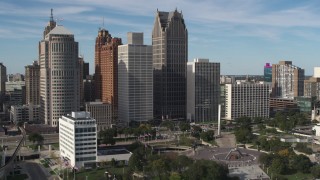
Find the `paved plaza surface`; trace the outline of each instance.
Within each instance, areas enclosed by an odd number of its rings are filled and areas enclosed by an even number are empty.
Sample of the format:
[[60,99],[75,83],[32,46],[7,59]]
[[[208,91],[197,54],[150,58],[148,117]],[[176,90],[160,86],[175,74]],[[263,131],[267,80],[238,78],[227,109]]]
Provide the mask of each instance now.
[[257,165],[253,165],[249,166],[233,167],[230,168],[229,166],[229,176],[233,177],[235,176],[240,178],[240,180],[248,180],[246,179],[255,180],[253,179],[260,180],[268,180],[270,179],[268,175]]

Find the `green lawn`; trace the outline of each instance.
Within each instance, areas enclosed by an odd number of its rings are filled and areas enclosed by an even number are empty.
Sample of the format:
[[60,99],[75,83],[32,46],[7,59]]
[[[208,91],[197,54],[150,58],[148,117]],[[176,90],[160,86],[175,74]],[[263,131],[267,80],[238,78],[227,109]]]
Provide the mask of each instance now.
[[50,145],[52,146],[54,150],[59,150],[59,143],[55,143]]
[[312,180],[314,179],[312,175],[310,174],[304,174],[299,172],[291,175],[284,175],[284,177],[285,177],[289,180]]
[[103,179],[104,177],[105,171],[107,171],[112,174],[119,175],[123,175],[123,170],[125,174],[128,170],[128,167],[124,167],[124,169],[122,168],[106,168],[95,170],[84,170],[83,172],[77,173],[76,174],[76,179],[79,180],[85,180],[87,175],[88,179],[89,180],[94,180]]

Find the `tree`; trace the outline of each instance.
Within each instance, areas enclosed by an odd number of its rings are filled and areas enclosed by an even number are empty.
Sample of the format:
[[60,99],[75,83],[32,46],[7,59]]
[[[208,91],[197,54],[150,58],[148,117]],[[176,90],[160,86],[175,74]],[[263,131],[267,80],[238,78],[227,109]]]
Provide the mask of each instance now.
[[206,132],[202,132],[200,135],[201,139],[204,141],[208,142],[213,140],[214,138],[214,131],[212,130],[210,130]]
[[171,176],[170,174],[169,180],[181,180],[181,177],[179,173],[175,172],[173,172],[172,174],[171,172]]
[[259,161],[260,163],[265,165],[266,167],[270,167],[272,163],[272,160],[274,155],[272,154],[266,154],[264,153],[259,156]]
[[198,138],[200,137],[200,133],[202,132],[202,128],[198,126],[192,126],[191,133],[192,136]]
[[320,178],[320,165],[314,165],[314,166],[310,168],[310,171],[312,175],[316,178]]
[[246,128],[250,127],[251,123],[251,121],[252,121],[250,117],[243,116],[236,119],[237,126],[238,125],[241,127],[246,127]]
[[228,179],[228,170],[227,166],[219,164],[215,163],[217,162],[206,160],[198,160],[191,165],[190,165],[188,169],[183,173],[184,177],[182,179],[190,180],[199,179],[210,180],[215,179],[220,180]]
[[236,129],[235,134],[237,142],[246,143],[251,141],[253,136],[251,130],[251,129],[244,127],[239,127],[241,128],[237,128],[237,131]]
[[181,122],[179,125],[180,130],[184,133],[186,131],[190,130],[190,124],[189,123]]
[[272,163],[270,167],[270,169],[273,173],[278,174],[282,174],[286,172],[286,165],[282,158],[278,157],[280,158],[273,158]]
[[117,134],[117,130],[113,128],[109,129],[107,129],[103,131],[101,131],[99,132],[99,136],[102,140],[102,143],[107,144],[114,145],[116,142],[114,138],[114,136],[118,135]]
[[292,158],[293,163],[292,164],[294,169],[295,169],[303,173],[308,173],[310,172],[310,168],[312,165],[311,161],[310,160],[307,156],[300,154],[301,155],[297,155]]
[[33,142],[34,144],[36,141],[37,145],[43,144],[42,143],[44,140],[43,136],[41,134],[37,133],[31,133],[28,137],[29,141]]

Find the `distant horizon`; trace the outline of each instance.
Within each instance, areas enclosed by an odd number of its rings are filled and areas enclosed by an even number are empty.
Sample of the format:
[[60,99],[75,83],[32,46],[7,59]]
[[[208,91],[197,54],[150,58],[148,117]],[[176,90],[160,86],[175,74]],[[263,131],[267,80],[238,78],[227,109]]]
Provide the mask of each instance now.
[[[176,9],[182,12],[188,31],[189,46],[188,57],[189,61],[199,57],[208,59],[213,62],[220,62],[221,68],[221,74],[233,74],[237,75],[248,74],[262,74],[265,63],[275,64],[282,60],[292,61],[293,65],[305,69],[305,74],[313,74],[313,67],[320,66],[320,52],[318,48],[320,40],[320,16],[319,12],[320,2],[315,0],[306,1],[290,0],[273,1],[251,0],[218,0],[214,1],[206,0],[195,3],[191,1],[164,0],[160,2],[144,0],[130,1],[121,1],[111,0],[107,2],[99,0],[93,0],[89,2],[81,0],[74,0],[70,2],[62,0],[51,1],[47,0],[36,0],[22,1],[2,0],[0,4],[0,21],[2,25],[0,29],[0,60],[7,68],[8,74],[20,73],[24,75],[24,67],[38,59],[38,44],[42,37],[43,30],[50,18],[50,9],[53,8],[53,15],[55,19],[59,19],[58,24],[64,26],[75,34],[75,39],[79,44],[79,55],[84,55],[84,60],[90,64],[90,74],[94,74],[94,46],[99,27],[105,27],[113,37],[121,37],[123,44],[127,42],[126,32],[144,32],[144,43],[151,45],[151,35],[156,11],[172,11]],[[147,3],[149,8],[144,8]]]

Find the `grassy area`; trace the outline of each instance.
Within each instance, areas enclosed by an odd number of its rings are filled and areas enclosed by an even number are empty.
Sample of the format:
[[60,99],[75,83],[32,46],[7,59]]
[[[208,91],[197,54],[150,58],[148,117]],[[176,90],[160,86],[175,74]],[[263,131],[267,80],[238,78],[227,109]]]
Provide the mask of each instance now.
[[7,175],[7,180],[24,180],[28,178],[28,175],[24,174],[18,174],[20,175],[8,176]]
[[310,174],[304,174],[300,172],[290,175],[284,175],[283,177],[287,178],[289,180],[312,180],[314,179],[312,175]]
[[45,160],[40,160],[41,164],[46,168],[50,168],[49,167],[48,161],[47,163]]
[[104,177],[105,177],[105,172],[107,171],[113,175],[115,174],[117,177],[117,175],[121,175],[126,174],[129,169],[128,167],[123,167],[125,168],[107,168],[92,170],[85,170],[81,172],[77,173],[76,174],[76,179],[79,180],[85,180],[87,176],[88,180],[93,180],[100,179]]
[[55,143],[50,145],[52,146],[54,150],[59,150],[59,143]]

